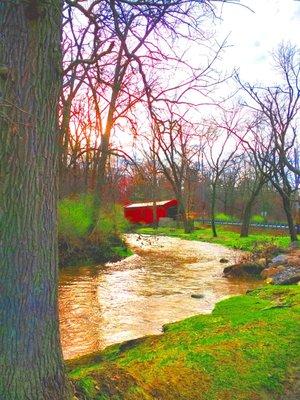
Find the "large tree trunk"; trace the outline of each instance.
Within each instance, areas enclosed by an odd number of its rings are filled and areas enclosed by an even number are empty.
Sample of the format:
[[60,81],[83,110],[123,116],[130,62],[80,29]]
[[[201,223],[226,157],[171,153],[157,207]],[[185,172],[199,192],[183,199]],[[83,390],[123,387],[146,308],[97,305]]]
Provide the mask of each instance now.
[[62,400],[71,398],[68,385],[65,377],[59,333],[57,298],[58,277],[56,200],[57,196],[58,132],[57,109],[61,80],[61,51],[60,46],[62,3],[58,0],[36,1],[1,2],[0,19],[1,40],[0,45],[0,65],[3,65],[0,74],[0,90],[2,99],[0,101],[0,206],[1,229],[0,252],[0,398],[4,400]]

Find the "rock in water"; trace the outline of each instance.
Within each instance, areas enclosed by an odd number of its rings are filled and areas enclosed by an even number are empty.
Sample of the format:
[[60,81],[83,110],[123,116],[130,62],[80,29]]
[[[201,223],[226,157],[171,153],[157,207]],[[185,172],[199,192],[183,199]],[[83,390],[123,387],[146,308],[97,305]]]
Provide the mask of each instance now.
[[258,277],[264,268],[263,266],[258,264],[252,263],[240,263],[242,264],[237,264],[226,267],[223,271],[225,277]]
[[204,298],[204,295],[202,294],[192,294],[191,297],[196,299],[200,299]]

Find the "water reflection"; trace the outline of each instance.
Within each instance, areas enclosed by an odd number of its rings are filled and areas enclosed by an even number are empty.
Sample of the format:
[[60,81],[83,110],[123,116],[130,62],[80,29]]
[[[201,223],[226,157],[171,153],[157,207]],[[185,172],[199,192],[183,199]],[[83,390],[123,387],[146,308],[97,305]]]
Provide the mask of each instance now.
[[[221,276],[224,265],[220,264],[219,259],[224,257],[234,263],[237,253],[213,244],[180,240],[175,238],[151,238],[135,235],[128,235],[127,239],[137,254],[123,261],[105,266],[72,268],[61,271],[59,294],[60,304],[60,321],[63,351],[66,359],[99,350],[110,344],[150,334],[160,333],[163,324],[197,314],[210,312],[218,300],[230,295],[244,293],[247,289],[255,287],[260,283],[256,281],[229,280]],[[199,299],[191,298],[191,294],[203,294],[205,298]]]

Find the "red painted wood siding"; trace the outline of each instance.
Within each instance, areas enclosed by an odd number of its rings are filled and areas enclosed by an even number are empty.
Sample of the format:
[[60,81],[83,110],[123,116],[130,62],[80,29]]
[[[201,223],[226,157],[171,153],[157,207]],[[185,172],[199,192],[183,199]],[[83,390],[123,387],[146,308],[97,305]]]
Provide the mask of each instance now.
[[[127,208],[125,205],[124,210],[124,214],[126,218],[132,223],[137,223],[150,224],[154,222],[153,217],[153,206],[140,206]],[[158,220],[163,217],[167,217],[168,210],[169,208],[177,205],[177,200],[173,199],[163,205],[157,205],[157,216]]]

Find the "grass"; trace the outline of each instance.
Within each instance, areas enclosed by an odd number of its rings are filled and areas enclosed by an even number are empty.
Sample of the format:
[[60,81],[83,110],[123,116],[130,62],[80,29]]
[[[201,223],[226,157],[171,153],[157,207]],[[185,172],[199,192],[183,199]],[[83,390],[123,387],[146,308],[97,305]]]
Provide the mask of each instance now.
[[162,235],[174,237],[177,237],[188,240],[196,240],[220,244],[235,249],[247,251],[257,251],[261,250],[267,246],[275,246],[281,248],[287,248],[290,243],[290,238],[286,235],[275,235],[269,232],[263,233],[260,232],[254,233],[245,238],[241,238],[239,233],[219,226],[217,230],[218,234],[218,237],[213,239],[211,229],[202,225],[189,234],[185,233],[183,229],[179,228],[160,227],[156,229],[149,227],[138,228],[137,232],[141,234],[158,235]]
[[299,398],[295,392],[295,381],[300,360],[300,344],[299,340],[300,322],[300,286],[271,286],[253,291],[246,295],[234,297],[219,302],[211,315],[200,315],[166,326],[164,335],[151,336],[112,346],[101,352],[69,362],[69,375],[77,390],[77,398],[81,400],[149,400],[153,399],[168,400],[260,400],[294,399]]

